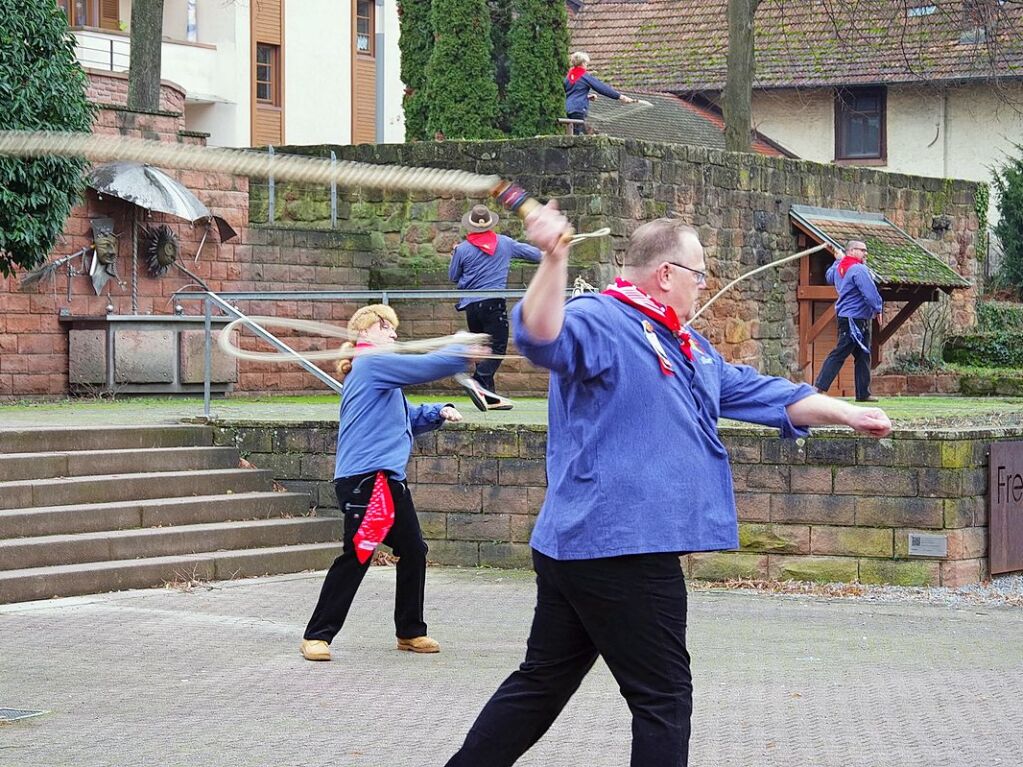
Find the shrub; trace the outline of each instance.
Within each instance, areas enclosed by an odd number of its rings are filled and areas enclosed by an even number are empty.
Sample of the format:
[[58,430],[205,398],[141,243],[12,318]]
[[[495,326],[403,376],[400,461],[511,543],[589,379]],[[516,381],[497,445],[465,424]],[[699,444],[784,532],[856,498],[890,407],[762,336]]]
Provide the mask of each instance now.
[[423,140],[429,138],[427,131],[428,115],[428,103],[426,95],[426,73],[433,47],[433,30],[431,20],[431,0],[399,0],[398,7],[400,32],[399,43],[401,61],[400,74],[405,90],[403,101],[406,140]]
[[[75,57],[74,41],[63,13],[53,2],[10,3],[0,19],[0,130],[35,130],[90,131],[94,109],[85,97],[87,78]],[[31,269],[42,262],[53,247],[83,186],[86,163],[82,160],[51,157],[28,159],[0,157],[0,275],[10,276],[16,268]]]
[[[1002,244],[1003,258],[998,281],[1012,286],[1019,293],[1023,288],[1023,155],[1009,159],[1005,165],[993,175],[993,184],[999,195],[998,204],[1000,219],[994,229]],[[1023,151],[1023,146],[1016,145],[1017,150]]]
[[565,115],[565,98],[563,82],[567,65],[569,40],[567,13],[565,3],[543,0],[513,0],[514,13],[509,34],[509,80],[506,104],[510,131],[514,136],[527,137],[556,133],[558,129],[557,119]]

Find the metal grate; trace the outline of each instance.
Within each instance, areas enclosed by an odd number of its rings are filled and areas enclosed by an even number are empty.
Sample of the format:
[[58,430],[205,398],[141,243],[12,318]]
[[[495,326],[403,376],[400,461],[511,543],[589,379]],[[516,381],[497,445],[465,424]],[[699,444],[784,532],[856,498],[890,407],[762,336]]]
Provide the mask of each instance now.
[[24,719],[42,715],[49,712],[38,710],[33,710],[6,708],[0,708],[0,723],[12,722]]

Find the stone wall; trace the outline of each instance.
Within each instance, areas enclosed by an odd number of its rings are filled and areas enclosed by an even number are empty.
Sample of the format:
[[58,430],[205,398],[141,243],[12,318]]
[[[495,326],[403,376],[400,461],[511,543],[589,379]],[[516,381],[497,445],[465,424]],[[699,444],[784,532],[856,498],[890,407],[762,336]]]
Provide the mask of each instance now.
[[[333,150],[339,159],[460,169],[510,177],[541,198],[555,197],[581,232],[609,226],[613,235],[577,247],[572,254],[575,271],[597,286],[608,280],[624,251],[628,235],[642,222],[674,211],[699,229],[710,267],[708,295],[746,271],[799,249],[787,214],[792,203],[882,213],[969,280],[976,276],[976,184],[756,155],[731,154],[702,148],[618,140],[605,137],[551,137],[538,140],[487,142],[427,142],[397,146],[295,147],[281,149],[320,157]],[[458,235],[458,219],[476,198],[340,191],[338,231],[371,232],[371,287],[427,287],[446,285],[446,266]],[[792,264],[744,282],[716,303],[697,324],[731,361],[757,365],[762,371],[798,378],[797,298],[798,266]],[[325,187],[277,184],[276,220],[280,225],[310,228],[329,226],[329,194]],[[887,357],[920,349],[921,327],[910,321],[883,350]],[[960,328],[974,324],[974,289],[956,292],[952,310],[953,327]],[[251,184],[251,214],[255,223],[267,221],[265,186]],[[521,231],[517,221],[505,215],[501,228],[514,237]],[[457,323],[457,318],[438,311],[430,320]],[[949,216],[938,229],[931,229],[934,216]],[[891,317],[901,308],[896,304],[885,309]]]
[[[741,546],[740,551],[694,554],[685,559],[689,575],[708,580],[743,578],[956,586],[987,578],[987,454],[992,440],[1021,438],[1021,430],[901,431],[883,442],[858,437],[847,431],[819,430],[805,441],[782,441],[763,429],[722,427],[721,433],[732,459]],[[442,564],[529,567],[528,537],[543,500],[546,483],[544,459],[546,428],[542,426],[492,427],[459,424],[419,437],[408,473],[432,561]],[[318,514],[338,514],[332,484],[336,422],[287,425],[218,424],[216,443],[237,445],[255,466],[270,469],[287,488],[309,493]],[[940,558],[908,556],[909,535],[920,533],[945,536],[948,554]]]

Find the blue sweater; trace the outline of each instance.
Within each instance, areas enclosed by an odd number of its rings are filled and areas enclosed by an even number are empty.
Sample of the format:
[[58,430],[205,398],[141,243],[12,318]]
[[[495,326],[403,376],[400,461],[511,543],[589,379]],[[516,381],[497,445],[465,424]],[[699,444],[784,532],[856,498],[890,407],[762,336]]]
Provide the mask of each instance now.
[[[489,255],[466,240],[458,244],[453,251],[449,269],[449,278],[461,290],[500,290],[507,288],[507,279],[511,258],[518,258],[536,263],[540,262],[542,255],[540,250],[531,245],[525,244],[503,235],[498,235],[498,243],[494,256]],[[487,299],[467,297],[460,300],[457,305],[457,309],[463,309],[470,304]]]
[[515,344],[534,363],[550,370],[547,462],[548,490],[530,542],[534,549],[559,561],[659,552],[692,552],[738,548],[737,517],[728,454],[716,431],[719,416],[777,427],[786,438],[808,433],[792,425],[784,407],[814,393],[812,387],[758,374],[753,368],[726,363],[703,337],[693,332],[694,362],[687,361],[669,330],[657,324],[655,331],[676,373],[662,374],[656,354],[643,333],[644,314],[608,296],[587,294],[568,302],[562,333],[551,343],[537,343],[528,336],[521,322],[521,303],[514,309]]
[[356,358],[345,381],[341,402],[334,479],[382,470],[389,472],[395,479],[403,480],[413,443],[413,435],[437,429],[444,423],[439,414],[444,404],[410,406],[400,387],[436,380],[466,370],[467,358],[455,354],[464,347],[453,346],[438,352],[422,355],[374,354]]
[[845,277],[840,277],[837,270],[838,262],[834,262],[825,273],[828,283],[836,286],[839,295],[836,304],[836,312],[839,317],[859,319],[871,319],[882,311],[883,304],[882,299],[874,283],[869,270],[864,264],[854,264],[846,272]]
[[589,105],[587,97],[591,89],[604,96],[613,99],[620,98],[620,93],[591,74],[587,73],[570,85],[568,78],[563,79],[566,96],[566,114],[581,112],[585,117]]

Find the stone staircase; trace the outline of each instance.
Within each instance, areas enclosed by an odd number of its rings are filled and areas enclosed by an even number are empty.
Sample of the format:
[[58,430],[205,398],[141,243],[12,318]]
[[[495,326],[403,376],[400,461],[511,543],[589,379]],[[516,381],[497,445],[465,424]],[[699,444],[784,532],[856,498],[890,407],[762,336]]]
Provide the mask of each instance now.
[[202,425],[0,430],[0,604],[120,590],[327,568],[340,551],[341,519],[309,516],[308,495],[274,491],[270,471],[239,467],[239,451],[230,447],[212,447],[212,430]]

